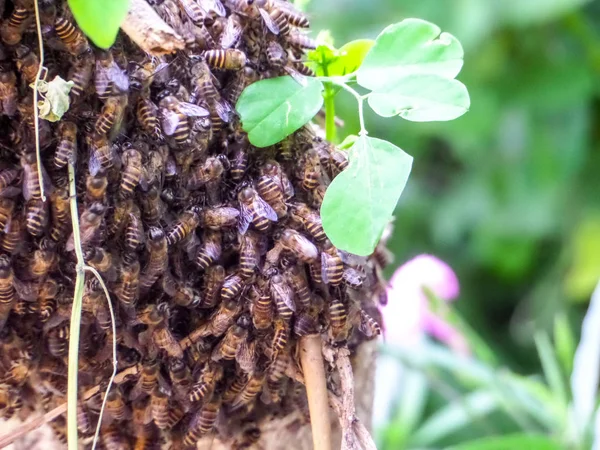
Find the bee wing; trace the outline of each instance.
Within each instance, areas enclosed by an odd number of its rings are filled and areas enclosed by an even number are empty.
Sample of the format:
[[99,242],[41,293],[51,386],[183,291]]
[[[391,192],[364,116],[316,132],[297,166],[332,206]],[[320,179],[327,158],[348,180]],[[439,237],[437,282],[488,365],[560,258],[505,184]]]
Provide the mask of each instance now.
[[225,17],[226,13],[225,7],[220,0],[198,0],[198,3],[202,9],[204,9],[207,13],[211,11],[215,12],[215,13],[221,17]]
[[188,116],[197,117],[205,117],[210,115],[210,112],[204,108],[194,104],[185,102],[179,102],[178,107],[179,111],[184,114]]
[[235,20],[233,15],[228,18],[228,19],[224,30],[220,38],[220,47],[224,49],[230,48],[234,46],[238,41],[242,33],[242,29],[238,22]]
[[230,105],[224,101],[217,101],[213,103],[213,105],[216,111],[219,116],[225,123],[229,123],[231,121],[232,109]]
[[329,257],[330,259],[330,255],[323,251],[321,254],[321,274],[323,281],[324,285],[329,283],[329,279],[327,275],[328,259]]
[[273,34],[278,35],[280,32],[279,26],[275,23],[267,11],[262,8],[259,8],[260,15],[261,15],[264,22],[267,27]]
[[124,93],[128,91],[129,87],[129,79],[125,71],[124,71],[118,66],[116,62],[113,61],[111,65],[108,70],[109,76],[112,81],[113,81],[114,85],[119,91]]
[[198,10],[191,7],[191,1],[180,0],[179,3],[183,8],[185,12],[194,23],[202,22],[204,19],[203,15]]
[[255,367],[256,357],[256,341],[248,342],[248,340],[244,340],[239,346],[236,353],[236,359],[242,371],[247,372],[247,373],[253,371]]
[[96,61],[96,66],[94,83],[97,94],[101,96],[106,93],[111,85],[111,81],[110,77],[109,72],[103,65],[101,61]]
[[174,134],[179,124],[179,115],[173,111],[163,109],[161,112],[161,124],[163,131],[165,135],[170,136]]
[[40,288],[39,284],[31,282],[24,282],[20,280],[15,276],[13,279],[13,285],[18,298],[24,301],[31,302],[37,300],[39,295]]
[[272,288],[275,292],[293,312],[297,311],[296,305],[294,299],[293,291],[290,286],[286,283],[283,285],[278,285],[276,284],[272,285]]
[[304,87],[307,86],[307,77],[306,77],[293,68],[288,66],[287,65],[284,69],[298,84]]
[[243,203],[240,207],[240,215],[238,218],[238,231],[242,236],[246,233],[252,220],[252,211],[245,205]]
[[92,176],[96,176],[101,170],[102,169],[102,165],[100,159],[97,149],[93,149],[90,154],[88,164],[89,171]]
[[278,217],[274,209],[265,201],[261,197],[257,195],[255,198],[253,205],[257,214],[262,217],[266,218],[272,221],[277,221]]

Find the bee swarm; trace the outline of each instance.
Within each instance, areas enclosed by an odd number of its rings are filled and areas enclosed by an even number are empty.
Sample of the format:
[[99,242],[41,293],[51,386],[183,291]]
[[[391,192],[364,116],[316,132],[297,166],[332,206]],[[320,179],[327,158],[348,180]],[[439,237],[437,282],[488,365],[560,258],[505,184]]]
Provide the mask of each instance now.
[[[0,1],[3,8],[0,30],[0,239],[0,415],[5,418],[47,411],[66,401],[69,325],[76,273],[76,245],[70,219],[68,165],[74,160],[81,241],[85,263],[101,273],[116,313],[116,337],[112,332],[107,300],[99,282],[88,273],[85,284],[80,343],[78,429],[89,446],[112,367],[112,344],[116,339],[118,371],[130,370],[109,392],[99,439],[106,449],[171,447],[192,449],[201,437],[214,433],[233,448],[249,448],[260,439],[260,422],[300,411],[299,421],[308,421],[305,388],[287,375],[301,372],[297,348],[299,337],[319,333],[329,347],[355,349],[380,333],[378,304],[386,299],[380,271],[387,258],[383,248],[367,259],[340,252],[326,238],[318,212],[327,184],[348,165],[345,154],[319,138],[307,126],[273,148],[252,148],[233,108],[244,87],[259,79],[291,74],[297,80],[311,72],[301,63],[304,51],[315,45],[300,29],[308,27],[308,19],[284,0],[147,0],[164,22],[186,41],[186,49],[160,58],[147,55],[123,34],[108,52],[94,47],[77,27],[65,1],[39,0],[47,82],[58,76],[73,81],[69,109],[57,123],[39,120],[40,168],[36,160],[32,88],[39,66],[33,0]],[[65,415],[49,422],[58,437],[65,440]],[[334,364],[327,367],[329,389],[338,391]],[[83,393],[98,385],[98,394],[83,399]]]

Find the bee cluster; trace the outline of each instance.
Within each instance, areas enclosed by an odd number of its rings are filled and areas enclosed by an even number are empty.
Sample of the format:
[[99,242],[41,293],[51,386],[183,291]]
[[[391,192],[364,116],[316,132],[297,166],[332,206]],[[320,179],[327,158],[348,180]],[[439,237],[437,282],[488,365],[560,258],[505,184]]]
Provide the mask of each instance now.
[[[253,149],[241,127],[233,105],[246,85],[262,78],[291,74],[302,83],[304,51],[315,45],[300,29],[308,27],[308,19],[285,0],[148,0],[159,16],[185,40],[187,49],[164,57],[150,57],[123,35],[108,52],[94,47],[76,26],[65,1],[39,0],[45,80],[58,76],[73,81],[68,112],[56,123],[39,120],[40,165],[36,158],[31,85],[40,66],[33,0],[4,0],[0,30],[0,231],[0,415],[5,418],[47,410],[65,402],[69,324],[76,272],[76,246],[81,244],[85,263],[101,273],[116,313],[116,337],[112,332],[108,303],[101,284],[88,274],[84,290],[79,363],[80,394],[100,385],[99,393],[79,402],[77,423],[84,438],[92,435],[112,368],[112,345],[116,339],[118,370],[135,369],[109,391],[100,440],[107,450],[127,448],[150,449],[162,442],[176,448],[192,448],[200,437],[214,432],[237,448],[247,448],[260,439],[259,421],[267,417],[280,417],[307,408],[304,386],[288,376],[290,367],[301,373],[296,344],[302,336],[319,333],[329,345],[353,348],[380,333],[377,306],[386,297],[380,272],[387,259],[382,248],[369,258],[359,258],[335,249],[323,231],[319,210],[327,184],[348,165],[345,154],[304,128],[272,148]],[[74,161],[81,239],[75,239],[71,224],[68,165]],[[65,416],[59,416],[50,423],[58,437],[65,439]]]

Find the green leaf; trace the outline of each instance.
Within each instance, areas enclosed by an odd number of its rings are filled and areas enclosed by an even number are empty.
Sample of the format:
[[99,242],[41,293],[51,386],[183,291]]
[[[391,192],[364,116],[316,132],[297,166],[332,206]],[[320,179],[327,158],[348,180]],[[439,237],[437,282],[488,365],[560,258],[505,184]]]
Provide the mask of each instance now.
[[543,372],[547,382],[558,401],[565,405],[567,404],[567,387],[558,361],[549,337],[547,333],[541,331],[534,334],[534,339],[539,357],[542,365]]
[[537,435],[521,433],[517,433],[511,435],[488,437],[476,440],[447,448],[447,450],[505,450],[509,449],[546,450],[563,450],[562,445],[554,438],[550,436]]
[[[48,82],[41,80],[38,83],[38,91],[43,100],[38,101],[38,106],[40,118],[53,122],[60,120],[64,114],[69,109],[70,103],[69,94],[74,84],[74,81],[66,81],[57,75],[52,81]],[[33,89],[33,83],[31,86]]]
[[115,41],[121,24],[128,10],[129,4],[129,0],[68,0],[69,6],[78,25],[81,29],[93,42],[97,46],[106,49],[110,47]]
[[349,166],[335,178],[328,188],[320,210],[324,229],[331,242],[340,249],[358,255],[368,255],[372,253],[393,213],[395,207],[408,179],[412,164],[412,157],[396,146],[386,141],[362,135],[351,148],[349,152]]
[[307,56],[308,62],[305,64],[313,70],[317,76],[328,76],[327,67],[331,64],[338,58],[337,52],[339,51],[329,44],[321,44],[314,50],[308,52]]
[[555,316],[554,325],[554,339],[557,356],[563,369],[563,373],[570,374],[572,370],[576,344],[572,329],[565,313],[561,312]]
[[289,76],[267,79],[252,84],[243,91],[237,103],[236,108],[241,118],[243,129],[247,132],[250,142],[257,147],[266,147],[276,144],[300,128],[313,118],[322,107],[323,99],[321,93],[323,86],[321,82],[313,78],[305,78],[306,83],[302,85]]
[[377,38],[375,44],[368,53],[357,73],[357,82],[365,87],[372,90],[383,89],[396,84],[398,79],[407,75],[416,74],[432,74],[451,79],[456,77],[463,65],[463,50],[461,45],[455,37],[448,33],[440,33],[440,28],[432,23],[418,19],[406,19],[401,22],[387,27]]
[[431,74],[414,74],[398,78],[394,84],[385,89],[375,91],[369,95],[368,100],[370,106],[379,115],[385,117],[399,116],[405,119],[416,122],[439,121],[448,121],[459,117],[469,110],[470,100],[466,87],[459,81]]
[[338,149],[343,150],[344,150],[348,149],[354,145],[359,138],[359,136],[352,134],[347,136],[346,136],[343,141],[339,144],[337,145]]
[[341,47],[336,53],[336,58],[327,65],[327,76],[343,76],[354,72],[358,69],[368,52],[372,47],[374,45],[375,41],[368,39],[359,39],[348,43]]
[[419,429],[414,432],[410,441],[410,447],[419,446],[427,446],[432,445],[438,442],[442,439],[460,430],[469,425],[474,426],[475,422],[479,421],[500,407],[496,394],[486,390],[473,392],[448,404],[443,408],[435,413],[424,422]]

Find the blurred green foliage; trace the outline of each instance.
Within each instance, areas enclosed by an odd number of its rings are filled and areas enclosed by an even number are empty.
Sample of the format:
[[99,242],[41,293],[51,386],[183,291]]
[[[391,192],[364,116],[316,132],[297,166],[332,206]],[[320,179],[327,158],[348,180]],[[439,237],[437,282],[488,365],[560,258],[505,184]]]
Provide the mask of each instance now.
[[[311,2],[307,7],[315,30],[329,29],[337,45],[357,38],[374,38],[385,25],[411,16],[431,21],[457,37],[465,48],[465,65],[458,78],[470,89],[471,109],[465,116],[448,123],[413,123],[383,120],[372,114],[366,117],[369,133],[393,142],[415,158],[412,174],[396,212],[395,232],[389,244],[399,264],[418,253],[431,252],[443,258],[457,271],[463,289],[459,307],[467,320],[508,364],[527,370],[538,370],[534,357],[533,329],[541,327],[551,331],[556,313],[565,310],[576,323],[590,294],[600,269],[600,233],[594,231],[600,227],[600,178],[596,173],[600,163],[598,144],[600,57],[600,5],[584,0],[372,0],[331,0]],[[353,99],[340,94],[336,112],[346,122],[339,139],[358,130]]]

